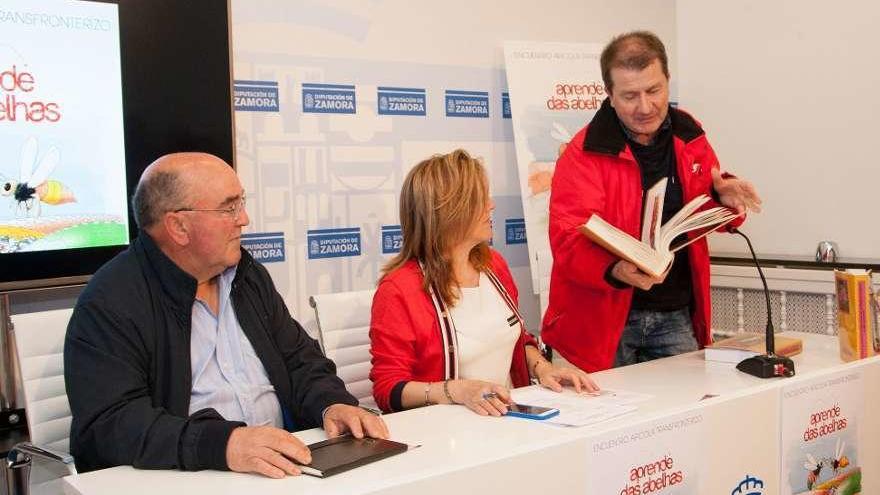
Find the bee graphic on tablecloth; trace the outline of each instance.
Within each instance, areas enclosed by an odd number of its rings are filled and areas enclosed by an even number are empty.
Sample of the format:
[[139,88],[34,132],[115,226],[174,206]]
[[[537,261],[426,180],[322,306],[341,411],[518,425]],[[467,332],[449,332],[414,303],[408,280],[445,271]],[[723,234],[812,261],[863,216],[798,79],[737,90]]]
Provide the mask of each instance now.
[[12,197],[13,202],[11,206],[16,209],[16,215],[39,217],[41,210],[40,204],[58,205],[77,201],[73,193],[61,182],[48,178],[60,161],[60,154],[57,148],[51,147],[40,159],[34,172],[33,168],[37,161],[38,146],[35,138],[30,137],[25,142],[22,148],[20,158],[20,172],[19,181],[14,181],[0,174],[0,195]]

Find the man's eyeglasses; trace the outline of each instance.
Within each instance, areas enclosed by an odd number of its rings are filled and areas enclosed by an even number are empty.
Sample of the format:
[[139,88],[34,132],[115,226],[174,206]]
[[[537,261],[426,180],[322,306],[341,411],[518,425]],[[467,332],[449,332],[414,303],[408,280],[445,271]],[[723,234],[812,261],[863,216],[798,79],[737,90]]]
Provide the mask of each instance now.
[[241,198],[235,201],[231,206],[224,208],[180,208],[172,211],[175,213],[180,212],[217,212],[229,217],[234,221],[238,220],[246,205],[246,197],[241,195]]

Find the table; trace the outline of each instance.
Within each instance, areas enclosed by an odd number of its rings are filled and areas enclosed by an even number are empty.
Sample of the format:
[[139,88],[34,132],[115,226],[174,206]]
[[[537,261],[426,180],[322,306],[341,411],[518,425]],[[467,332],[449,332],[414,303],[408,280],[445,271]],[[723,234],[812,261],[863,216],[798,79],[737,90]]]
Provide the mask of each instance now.
[[[705,437],[698,449],[706,467],[697,480],[700,489],[692,493],[730,493],[744,476],[760,476],[764,483],[763,495],[780,493],[780,414],[783,388],[840,373],[860,372],[864,403],[860,435],[874,441],[862,441],[859,463],[865,468],[862,493],[880,493],[880,408],[880,356],[847,364],[839,361],[836,337],[786,332],[804,340],[804,352],[794,358],[797,374],[794,378],[763,380],[738,372],[730,364],[705,362],[702,351],[593,374],[601,387],[653,394],[653,398],[640,404],[639,411],[599,424],[580,428],[564,428],[521,419],[480,417],[460,406],[437,405],[384,416],[395,440],[422,445],[403,454],[326,479],[304,476],[273,480],[253,475],[213,471],[193,472],[136,470],[130,467],[118,467],[64,478],[65,493],[78,495],[179,493],[220,495],[248,493],[273,494],[446,494],[451,488],[457,493],[585,493],[602,473],[595,472],[602,455],[612,455],[612,449],[604,450],[605,440],[621,432],[637,431],[683,415],[699,417]],[[325,438],[321,429],[296,433],[306,444]],[[619,494],[622,486],[602,486],[601,493]],[[701,400],[707,393],[718,397]]]

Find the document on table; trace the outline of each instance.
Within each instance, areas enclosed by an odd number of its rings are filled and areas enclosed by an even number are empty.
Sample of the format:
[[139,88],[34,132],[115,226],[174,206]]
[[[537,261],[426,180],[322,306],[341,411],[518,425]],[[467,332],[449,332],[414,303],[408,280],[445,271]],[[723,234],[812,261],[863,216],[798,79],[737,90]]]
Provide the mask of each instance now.
[[511,397],[514,402],[523,404],[556,408],[560,410],[560,414],[542,422],[565,426],[584,426],[601,422],[638,409],[637,403],[650,399],[651,395],[632,392],[611,390],[602,390],[594,394],[583,393],[579,394],[570,389],[566,389],[562,392],[558,393],[542,387],[526,387],[524,388],[511,390]]

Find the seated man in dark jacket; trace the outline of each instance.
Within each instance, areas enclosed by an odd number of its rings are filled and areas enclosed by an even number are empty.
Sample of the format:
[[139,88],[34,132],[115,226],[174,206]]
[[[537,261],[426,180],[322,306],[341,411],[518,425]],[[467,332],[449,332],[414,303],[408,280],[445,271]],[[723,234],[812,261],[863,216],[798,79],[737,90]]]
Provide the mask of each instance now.
[[293,462],[310,463],[309,449],[289,432],[323,425],[330,437],[349,431],[356,436],[388,437],[383,420],[361,409],[336,375],[333,362],[324,357],[315,340],[290,316],[267,271],[240,248],[241,228],[249,223],[242,186],[232,168],[215,156],[201,153],[177,153],[162,157],[148,167],[136,188],[133,203],[140,234],[130,247],[99,270],[80,296],[67,330],[64,354],[66,386],[72,412],[71,449],[81,472],[123,464],[155,469],[227,469],[276,477],[300,474]]

